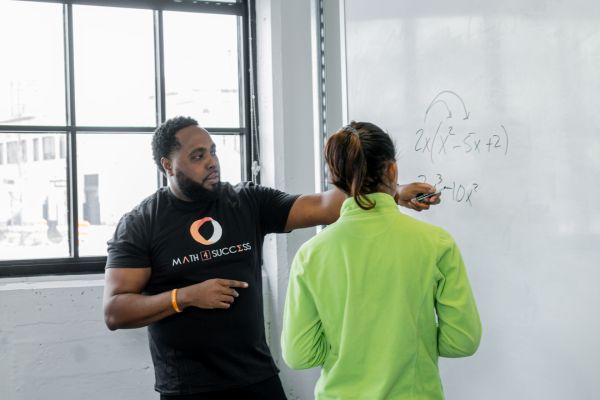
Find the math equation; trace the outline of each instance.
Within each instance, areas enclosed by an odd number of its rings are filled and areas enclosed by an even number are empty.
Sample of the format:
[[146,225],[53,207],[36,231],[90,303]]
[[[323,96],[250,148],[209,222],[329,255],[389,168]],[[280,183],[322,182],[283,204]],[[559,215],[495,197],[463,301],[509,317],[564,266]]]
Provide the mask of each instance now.
[[472,207],[473,203],[473,200],[476,196],[480,186],[477,182],[465,183],[458,182],[455,180],[449,180],[444,178],[442,174],[437,173],[432,176],[427,176],[423,174],[419,175],[418,179],[436,186],[437,191],[440,191],[444,199],[450,198],[453,202],[467,204]]
[[[417,129],[414,135],[414,152],[425,156],[430,164],[436,165],[435,169],[451,167],[460,167],[462,163],[444,163],[451,155],[453,160],[458,158],[481,159],[500,156],[508,156],[511,143],[509,132],[505,125],[500,123],[490,124],[486,123],[482,124],[478,118],[471,118],[471,112],[462,97],[454,91],[448,90],[442,90],[435,95],[428,105],[424,113],[422,126]],[[460,204],[472,206],[482,194],[481,176],[477,179],[466,178],[457,170],[449,170],[442,173],[430,172],[420,175],[417,179],[434,185],[437,191],[441,192],[444,199]],[[485,172],[485,166],[483,162],[480,169]]]
[[[438,93],[429,104],[424,114],[424,127],[417,130],[415,134],[414,152],[426,154],[432,164],[442,157],[454,153],[469,155],[480,155],[493,153],[508,154],[509,148],[509,133],[503,124],[483,132],[468,128],[468,124],[465,125],[464,121],[469,121],[470,114],[464,101],[456,92],[445,90]],[[459,122],[460,128],[457,128],[455,122]]]

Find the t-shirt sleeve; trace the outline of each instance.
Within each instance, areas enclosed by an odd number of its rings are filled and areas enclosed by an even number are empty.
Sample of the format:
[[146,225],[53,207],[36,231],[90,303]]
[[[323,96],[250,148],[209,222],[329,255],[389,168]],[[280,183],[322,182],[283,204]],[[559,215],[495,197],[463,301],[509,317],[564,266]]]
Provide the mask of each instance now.
[[258,202],[258,207],[260,215],[259,218],[261,226],[261,230],[264,234],[273,233],[283,233],[286,225],[289,213],[294,203],[300,195],[291,195],[275,189],[261,186],[256,186],[256,194]]
[[106,268],[116,268],[120,267],[129,268],[143,268],[151,266],[150,260],[149,237],[150,233],[141,215],[135,212],[131,212],[124,215],[119,222],[115,230],[113,237],[107,242],[108,248],[108,252]]

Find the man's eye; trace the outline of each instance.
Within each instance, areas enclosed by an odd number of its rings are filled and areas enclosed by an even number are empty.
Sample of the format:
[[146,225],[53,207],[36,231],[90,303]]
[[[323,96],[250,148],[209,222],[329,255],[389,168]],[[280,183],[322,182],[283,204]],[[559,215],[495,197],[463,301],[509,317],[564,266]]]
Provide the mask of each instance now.
[[210,152],[211,156],[216,156],[217,153],[216,150],[213,150]]

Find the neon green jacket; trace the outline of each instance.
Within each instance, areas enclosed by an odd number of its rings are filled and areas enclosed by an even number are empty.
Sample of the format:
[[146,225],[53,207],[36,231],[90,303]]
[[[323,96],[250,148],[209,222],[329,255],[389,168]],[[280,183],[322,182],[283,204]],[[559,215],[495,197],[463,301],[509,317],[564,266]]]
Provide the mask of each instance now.
[[481,323],[460,252],[451,236],[441,228],[417,220],[400,212],[392,197],[383,193],[376,193],[368,196],[377,202],[375,208],[367,211],[362,210],[351,197],[343,203],[339,220],[308,241],[300,248],[293,261],[284,312],[283,330],[281,340],[283,358],[291,368],[300,369],[322,366],[322,372],[315,389],[316,399],[356,399],[365,400],[388,399],[444,399],[437,363],[438,357],[462,357],[472,355],[478,347],[481,334]]

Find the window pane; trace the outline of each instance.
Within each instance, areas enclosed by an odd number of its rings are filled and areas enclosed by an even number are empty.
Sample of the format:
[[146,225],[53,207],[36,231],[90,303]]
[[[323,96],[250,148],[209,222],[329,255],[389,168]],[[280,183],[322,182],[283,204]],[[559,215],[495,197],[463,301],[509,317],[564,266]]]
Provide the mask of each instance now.
[[153,31],[153,18],[151,10],[137,10],[89,6],[73,6],[74,41],[76,121],[78,125],[99,126],[155,126],[155,103]]
[[51,160],[56,158],[56,147],[55,143],[56,141],[54,136],[46,136],[42,138],[43,150],[43,159],[46,160]]
[[26,140],[22,140],[19,142],[20,146],[20,161],[24,163],[28,162],[27,161],[27,150],[28,142],[24,141]]
[[11,125],[65,125],[64,68],[63,29],[62,8],[61,4],[46,4],[12,1],[0,1],[0,52],[2,59],[0,66],[0,124]]
[[157,168],[153,161],[151,149],[151,134],[78,134],[77,141],[78,201],[80,256],[106,255],[106,242],[112,236],[116,225],[122,215],[131,209],[157,189]]
[[240,127],[239,108],[237,17],[228,15],[209,15],[174,12],[165,12],[164,17],[166,113],[168,117],[180,115],[195,117],[203,127]]
[[34,141],[44,137],[50,137],[57,142],[61,134],[33,134],[1,133],[0,138],[1,147],[11,149],[6,159],[11,162],[0,165],[0,260],[51,258],[69,256],[66,183],[66,160],[34,160],[30,157],[23,159],[23,148],[33,148]]
[[33,141],[33,161],[39,161],[39,138],[34,138]]
[[216,146],[217,155],[219,159],[221,172],[220,176],[222,181],[236,184],[241,181],[241,164],[240,141],[240,136],[211,135],[212,138]]
[[61,135],[59,142],[59,157],[61,158],[65,158],[66,156],[66,137],[62,136]]
[[7,147],[7,163],[10,164],[15,164],[19,163],[19,142],[15,140],[16,141],[10,141],[6,143]]

